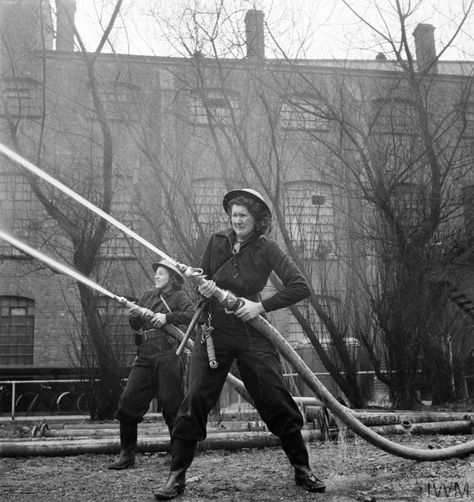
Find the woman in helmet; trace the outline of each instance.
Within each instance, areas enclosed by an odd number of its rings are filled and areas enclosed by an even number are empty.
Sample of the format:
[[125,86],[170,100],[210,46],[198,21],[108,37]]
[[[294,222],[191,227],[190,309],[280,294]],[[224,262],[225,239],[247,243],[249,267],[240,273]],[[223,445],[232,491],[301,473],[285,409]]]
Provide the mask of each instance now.
[[[279,370],[280,364],[278,355],[273,345],[248,322],[260,315],[294,304],[310,295],[310,289],[303,275],[277,244],[267,236],[271,223],[271,211],[259,193],[251,189],[241,189],[228,192],[223,199],[224,208],[229,217],[232,229],[212,234],[202,261],[203,274],[210,279],[199,288],[199,292],[209,299],[209,313],[211,317],[212,333],[218,367],[214,370],[209,367],[205,346],[196,342],[191,359],[190,382],[172,433],[172,453],[171,470],[168,480],[155,494],[156,499],[167,500],[175,497],[185,489],[185,473],[193,459],[196,443],[206,438],[207,415],[217,401],[232,363],[236,359],[241,377],[257,409],[271,432],[280,437],[283,448],[295,470],[295,482],[309,491],[322,492],[326,489],[324,483],[315,477],[310,468],[307,449],[301,434],[303,419],[294,401],[286,388]],[[243,304],[235,313],[228,311],[211,296],[217,286],[232,292],[243,299]],[[262,299],[260,295],[265,286],[272,271],[276,273],[284,287],[268,298]]]
[[176,350],[176,343],[162,328],[165,324],[183,325],[189,323],[194,313],[193,303],[181,289],[184,282],[184,276],[173,264],[166,260],[151,264],[155,274],[155,287],[145,292],[139,301],[138,306],[151,310],[156,314],[150,319],[145,318],[139,308],[131,308],[129,312],[129,323],[134,330],[142,330],[136,359],[133,364],[125,387],[121,395],[115,416],[120,422],[120,431],[121,451],[118,460],[109,465],[109,469],[120,470],[134,465],[137,439],[137,424],[142,421],[153,398],[157,398],[161,406],[163,417],[170,431],[174,425],[178,409],[183,397],[182,372]]

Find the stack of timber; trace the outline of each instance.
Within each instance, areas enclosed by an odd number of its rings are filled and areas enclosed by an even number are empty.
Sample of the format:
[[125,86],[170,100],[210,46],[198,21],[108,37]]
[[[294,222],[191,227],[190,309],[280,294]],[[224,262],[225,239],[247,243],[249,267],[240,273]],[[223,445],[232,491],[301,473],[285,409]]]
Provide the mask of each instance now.
[[[73,424],[48,423],[44,421],[32,428],[32,438],[0,439],[0,457],[53,456],[65,456],[89,453],[116,454],[120,452],[119,428],[117,423],[93,424],[95,423]],[[244,422],[238,422],[208,427],[208,437],[199,443],[199,450],[255,448],[276,446],[280,444],[280,439],[267,431],[263,423],[259,420]],[[167,428],[161,423],[141,423],[138,428],[137,452],[168,452],[170,448],[170,440]],[[303,434],[306,441],[314,441],[322,438],[318,430],[304,430]]]
[[[449,412],[427,411],[416,411],[350,410],[359,421],[381,435],[392,435],[413,434],[417,435],[430,434],[473,434],[474,412]],[[346,428],[331,416],[327,409],[320,407],[306,406],[305,411],[306,419],[319,425],[321,430],[321,416],[327,415],[326,421],[329,425],[329,431],[332,427],[342,431]]]
[[[100,423],[77,421],[70,423],[66,421],[44,419],[31,427],[29,438],[8,438],[0,439],[0,457],[53,456],[68,456],[88,453],[115,454],[120,452],[119,426],[117,422]],[[396,411],[350,410],[358,420],[381,435],[420,434],[473,434],[474,413],[466,412]],[[281,444],[279,438],[268,432],[263,422],[256,416],[242,420],[231,420],[218,423],[210,422],[207,439],[199,443],[199,450],[255,448],[277,446]],[[306,441],[336,439],[341,435],[349,438],[353,433],[331,416],[326,408],[309,404],[302,408],[307,422],[303,430],[303,435]],[[170,451],[169,432],[162,420],[138,424],[137,451],[150,453]],[[320,420],[322,416],[327,417],[325,421]]]

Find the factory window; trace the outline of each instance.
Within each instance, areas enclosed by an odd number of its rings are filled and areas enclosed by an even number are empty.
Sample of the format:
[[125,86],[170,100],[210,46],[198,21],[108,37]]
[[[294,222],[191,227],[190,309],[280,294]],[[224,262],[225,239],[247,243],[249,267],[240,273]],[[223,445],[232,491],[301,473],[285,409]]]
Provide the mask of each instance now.
[[22,297],[14,296],[0,296],[0,365],[4,365],[24,366],[33,364],[34,321],[35,305],[34,300]]
[[426,220],[424,213],[426,205],[425,201],[426,195],[426,191],[422,185],[413,183],[401,183],[394,187],[391,199],[395,212],[406,227],[414,229]]
[[414,104],[411,100],[391,98],[393,99],[376,99],[372,101],[373,110],[375,122],[375,131],[380,134],[409,136],[417,134],[418,129],[417,112]]
[[460,114],[461,142],[459,148],[459,155],[463,163],[468,162],[470,164],[474,156],[474,102],[469,102],[460,108]]
[[194,206],[196,213],[196,217],[204,235],[208,236],[214,230],[225,226],[227,222],[227,218],[224,211],[216,210],[222,206],[222,198],[226,190],[224,182],[219,178],[202,178],[194,181],[193,184],[195,201]]
[[[137,241],[117,227],[110,225],[103,243],[101,247],[101,255],[108,258],[135,258],[139,252],[139,246]],[[114,201],[112,205],[112,216],[129,229],[140,235],[140,223],[141,219],[134,209],[129,191],[123,189],[116,192]]]
[[[312,330],[323,347],[327,349],[331,343],[331,338],[325,325],[308,300],[304,300],[296,306],[300,313],[310,325]],[[341,301],[338,297],[327,295],[315,295],[315,298],[325,312],[336,326],[341,329],[343,319]],[[294,344],[303,343],[307,343],[307,337],[302,332],[302,328],[294,317],[294,322],[290,324],[288,332],[289,338],[289,342]]]
[[42,112],[41,108],[42,96],[39,82],[28,78],[19,78],[15,79],[8,79],[3,82],[3,94],[4,114],[13,117],[21,117],[36,118],[40,117]]
[[[35,217],[39,214],[37,210],[37,201],[34,196],[32,188],[24,176],[17,174],[5,172],[0,174],[0,213],[4,220],[7,232],[31,246],[37,246],[38,226]],[[23,253],[4,241],[0,241],[0,256],[6,256],[25,257]]]
[[294,130],[323,131],[330,131],[330,123],[322,105],[315,96],[307,95],[294,95],[287,98],[282,104],[280,112],[280,124],[283,129]]
[[239,113],[239,94],[234,91],[215,88],[209,88],[203,91],[191,93],[191,119],[194,125],[203,126],[213,125],[226,126],[232,125],[232,117],[237,120]]
[[474,139],[474,102],[468,102],[463,106],[459,105],[462,131],[462,137],[472,142]]
[[462,188],[462,196],[465,228],[466,236],[470,239],[474,239],[474,185],[467,185]]
[[[126,367],[131,365],[136,354],[136,348],[133,334],[128,321],[128,308],[121,305],[113,299],[106,296],[99,296],[97,299],[97,309],[102,330],[100,330],[108,347],[110,347],[111,357],[115,358],[118,365]],[[97,365],[95,360],[96,354],[92,341],[87,336],[83,336],[81,358],[83,367],[93,368]]]
[[333,189],[331,184],[308,181],[286,183],[285,200],[286,225],[293,244],[304,260],[326,260],[335,258],[335,222]]

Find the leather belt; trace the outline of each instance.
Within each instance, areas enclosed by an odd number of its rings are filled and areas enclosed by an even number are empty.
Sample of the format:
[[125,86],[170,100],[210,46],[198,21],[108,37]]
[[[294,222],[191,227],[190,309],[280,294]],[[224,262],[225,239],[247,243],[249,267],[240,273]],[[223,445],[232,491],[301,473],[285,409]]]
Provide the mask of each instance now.
[[143,330],[142,333],[142,339],[144,342],[152,339],[165,338],[166,336],[166,332],[165,334],[162,330],[156,329],[152,329],[148,330]]

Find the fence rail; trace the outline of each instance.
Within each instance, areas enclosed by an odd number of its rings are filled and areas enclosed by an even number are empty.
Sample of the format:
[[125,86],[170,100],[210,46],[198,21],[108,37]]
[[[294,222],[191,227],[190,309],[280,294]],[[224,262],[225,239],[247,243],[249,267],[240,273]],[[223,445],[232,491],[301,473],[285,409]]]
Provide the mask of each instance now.
[[[10,402],[10,410],[11,420],[15,420],[17,416],[17,406],[19,398],[23,395],[18,392],[18,387],[22,385],[38,384],[40,387],[37,393],[29,391],[23,394],[30,394],[31,399],[27,406],[31,406],[34,399],[38,400],[43,388],[47,388],[51,389],[56,384],[73,384],[84,383],[84,379],[39,379],[37,380],[0,380],[0,396],[2,396],[2,402],[9,400]],[[72,388],[64,389],[57,397],[63,396],[67,393],[72,393]],[[6,391],[7,386],[11,386],[11,394]]]

